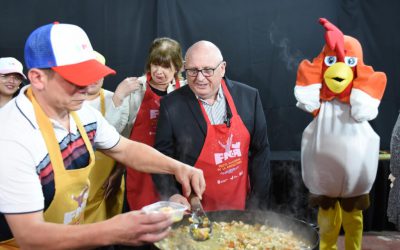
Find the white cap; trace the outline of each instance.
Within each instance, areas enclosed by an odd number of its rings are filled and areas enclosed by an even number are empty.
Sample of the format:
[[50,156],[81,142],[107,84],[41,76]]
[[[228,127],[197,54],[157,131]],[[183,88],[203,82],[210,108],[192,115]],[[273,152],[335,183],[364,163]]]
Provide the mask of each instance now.
[[24,77],[24,79],[27,79],[25,75],[23,73],[23,65],[16,59],[12,57],[2,57],[4,58],[0,58],[0,74],[4,74],[17,73]]

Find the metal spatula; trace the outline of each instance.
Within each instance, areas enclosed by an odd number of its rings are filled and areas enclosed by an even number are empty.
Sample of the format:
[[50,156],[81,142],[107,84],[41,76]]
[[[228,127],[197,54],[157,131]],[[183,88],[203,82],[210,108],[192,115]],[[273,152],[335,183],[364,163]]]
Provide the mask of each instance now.
[[212,231],[212,223],[207,216],[201,204],[199,197],[195,196],[191,196],[190,199],[190,203],[192,208],[192,212],[191,216],[192,222],[190,226],[190,234],[193,239],[197,241],[203,241],[209,239],[211,235]]

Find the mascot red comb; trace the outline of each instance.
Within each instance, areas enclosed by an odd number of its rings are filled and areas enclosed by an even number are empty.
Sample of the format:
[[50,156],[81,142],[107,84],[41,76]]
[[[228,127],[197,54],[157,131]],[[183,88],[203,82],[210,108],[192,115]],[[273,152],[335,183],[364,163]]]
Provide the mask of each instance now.
[[303,60],[299,65],[294,93],[297,100],[297,107],[311,113],[315,116],[313,120],[306,128],[303,133],[301,147],[302,175],[304,183],[310,192],[310,205],[319,206],[318,215],[318,223],[320,230],[320,249],[337,249],[337,239],[342,225],[345,233],[345,249],[361,249],[363,226],[362,210],[369,208],[369,193],[376,176],[379,157],[380,138],[369,125],[368,121],[374,119],[378,113],[378,108],[386,86],[386,75],[381,72],[375,72],[373,68],[364,64],[361,45],[355,38],[345,35],[335,26],[323,17],[319,21],[326,31],[325,37],[326,43],[321,52],[313,61]]

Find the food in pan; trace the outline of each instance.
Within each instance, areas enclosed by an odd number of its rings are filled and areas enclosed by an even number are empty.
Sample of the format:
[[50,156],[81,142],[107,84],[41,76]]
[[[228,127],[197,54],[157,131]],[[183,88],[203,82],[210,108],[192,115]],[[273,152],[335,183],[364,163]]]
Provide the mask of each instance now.
[[210,234],[211,232],[210,228],[206,227],[200,228],[202,227],[195,227],[191,226],[190,229],[190,233],[191,233],[193,238],[198,241],[202,241],[206,240],[210,238]]
[[198,241],[202,241],[207,240],[210,238],[212,231],[212,226],[208,218],[209,217],[195,217],[191,216],[193,217],[189,217],[188,221],[191,223],[189,229],[192,238]]
[[252,225],[244,223],[241,221],[233,221],[229,222],[213,222],[212,236],[206,241],[196,241],[190,237],[190,226],[181,226],[173,230],[169,237],[157,243],[157,247],[163,250],[174,250],[178,249],[183,250],[225,250],[223,249],[230,250],[260,249],[267,250],[267,249],[282,250],[310,249],[309,245],[298,238],[296,236],[293,232],[265,225],[257,224]]

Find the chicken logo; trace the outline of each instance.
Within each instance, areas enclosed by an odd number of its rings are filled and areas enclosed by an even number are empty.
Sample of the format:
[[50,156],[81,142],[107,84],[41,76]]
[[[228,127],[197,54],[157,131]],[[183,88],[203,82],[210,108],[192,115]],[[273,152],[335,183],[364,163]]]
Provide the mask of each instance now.
[[86,202],[88,190],[88,186],[85,186],[85,187],[82,191],[78,196],[72,195],[72,199],[76,201],[78,203],[78,207],[83,207],[85,200]]
[[224,149],[224,152],[222,153],[215,153],[214,156],[215,162],[217,165],[222,163],[230,158],[237,157],[241,157],[242,154],[240,148],[240,142],[233,143],[233,136],[231,133],[225,144],[219,141],[218,142],[220,146]]
[[64,216],[64,224],[81,224],[83,221],[83,212],[86,206],[86,204],[88,197],[89,187],[87,184],[77,196],[75,195],[71,195],[71,199],[77,203],[77,208],[74,210],[70,212],[65,213]]

